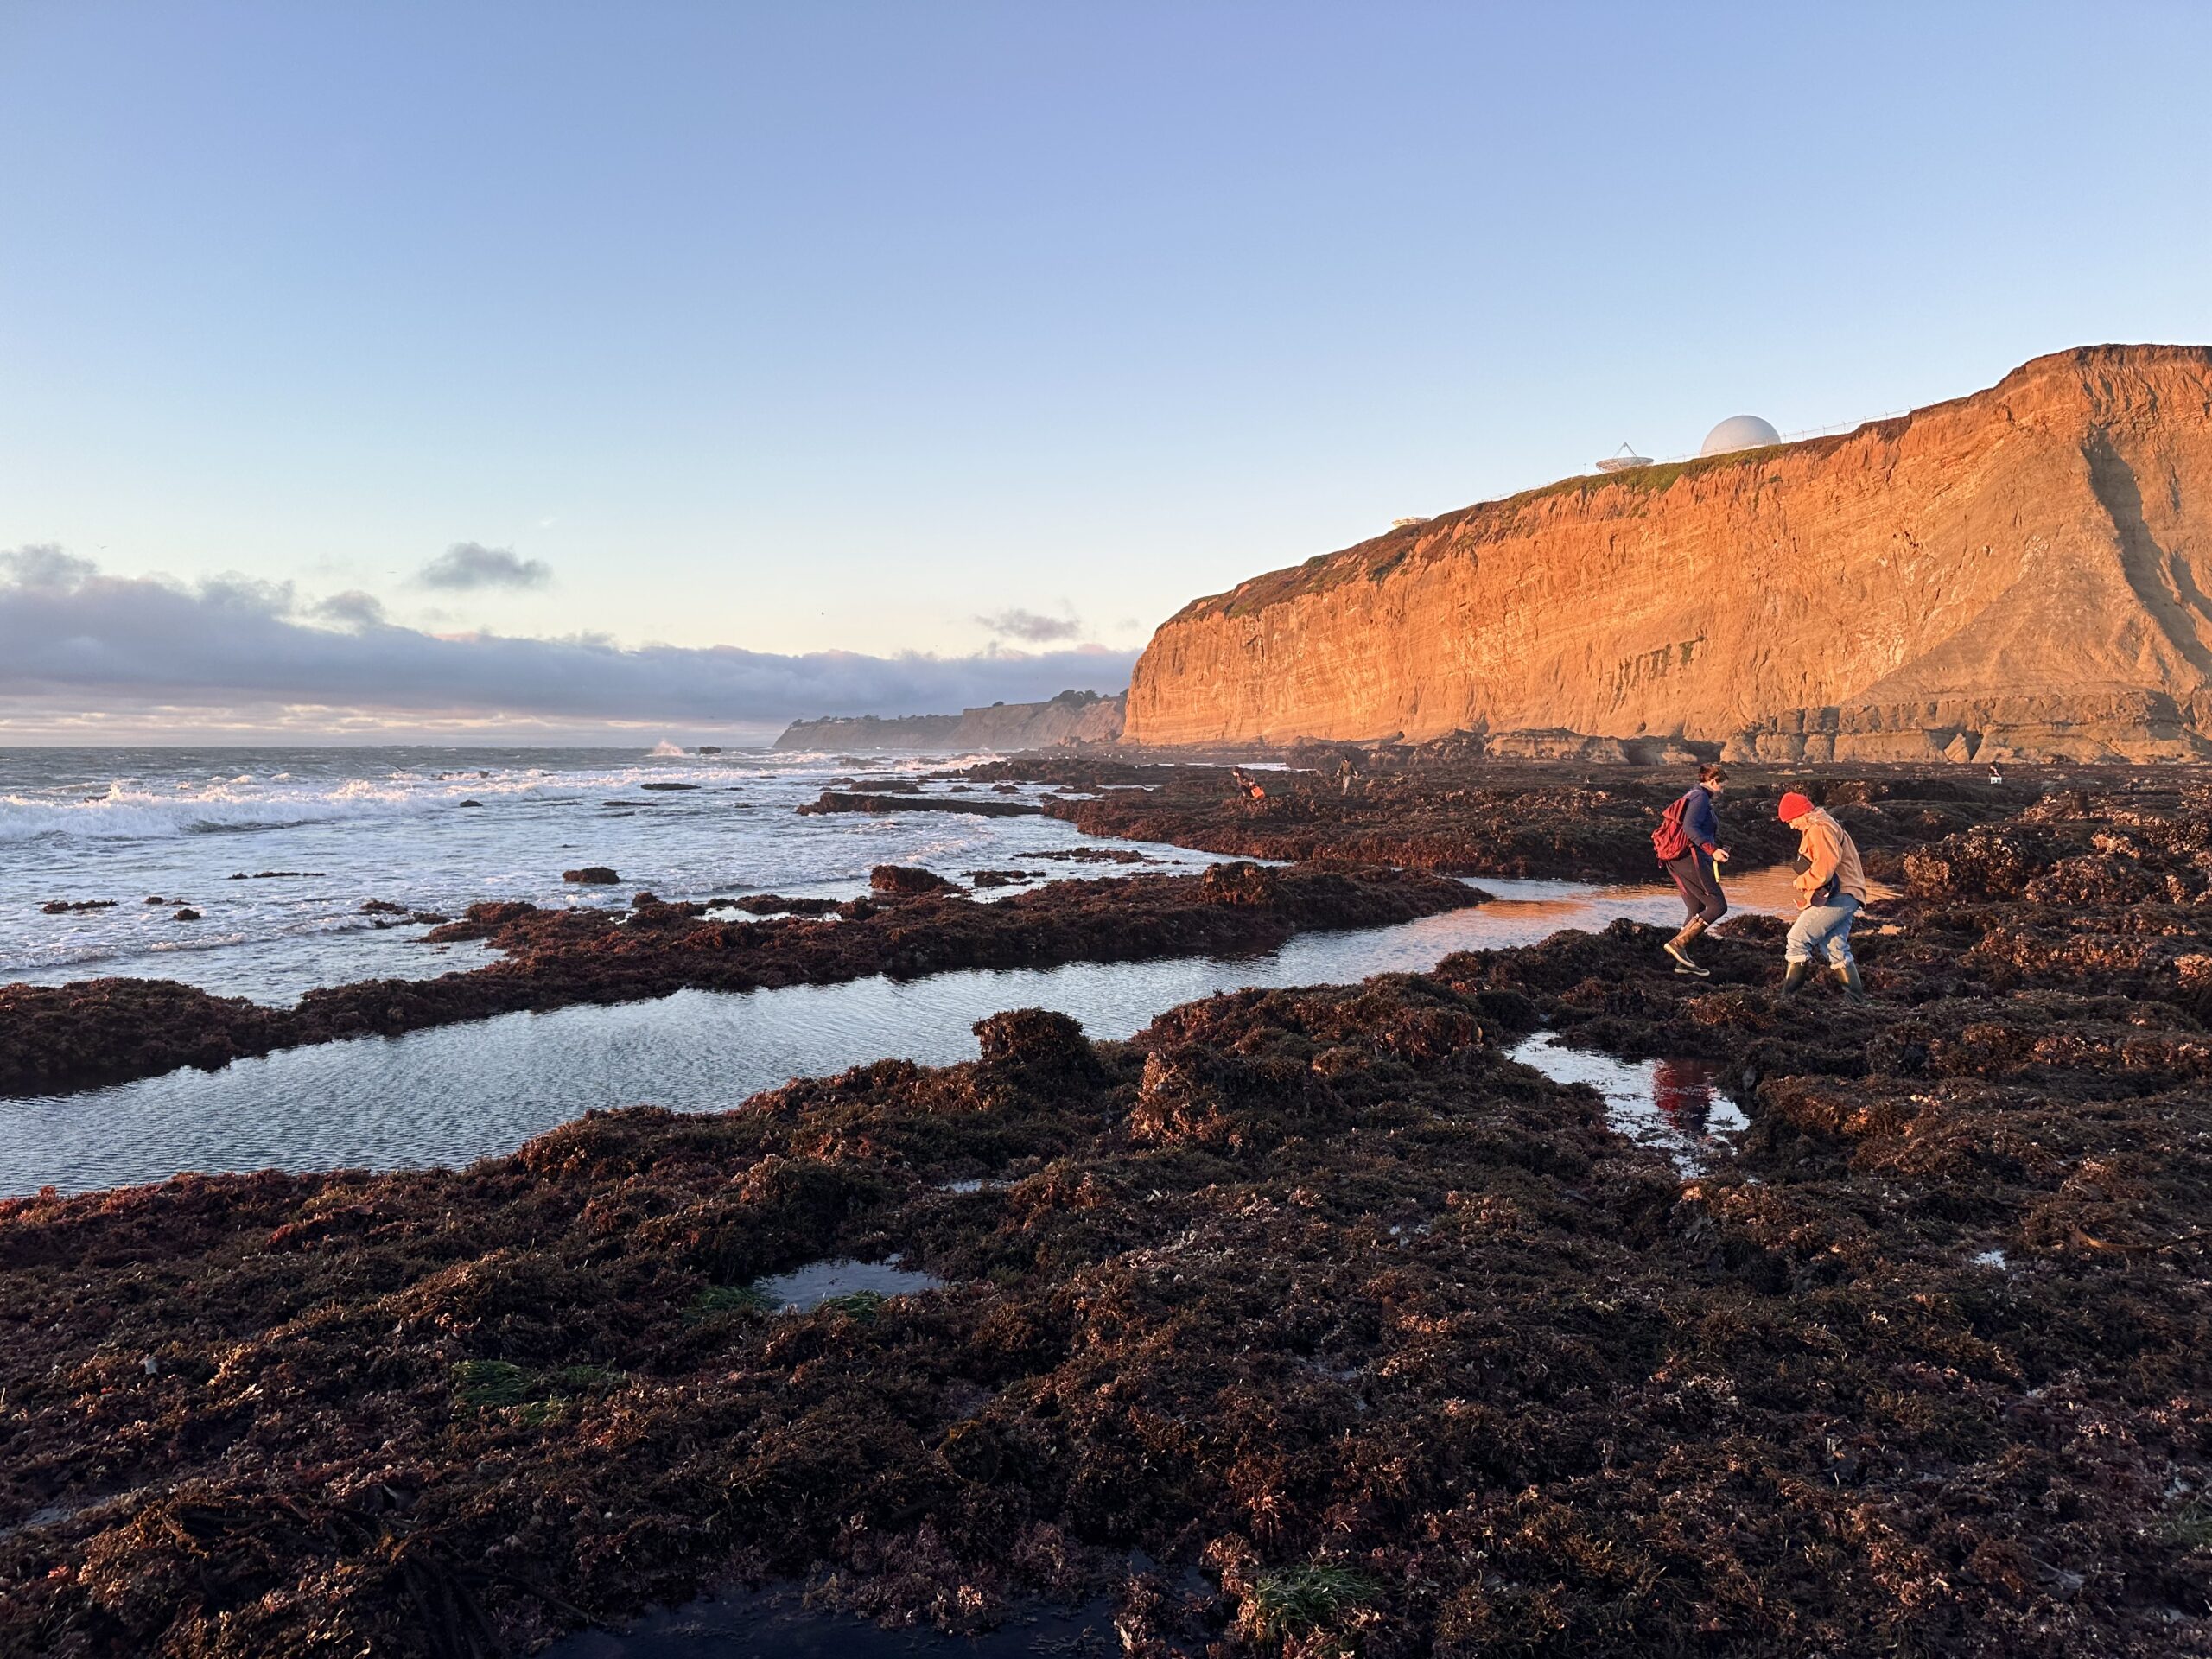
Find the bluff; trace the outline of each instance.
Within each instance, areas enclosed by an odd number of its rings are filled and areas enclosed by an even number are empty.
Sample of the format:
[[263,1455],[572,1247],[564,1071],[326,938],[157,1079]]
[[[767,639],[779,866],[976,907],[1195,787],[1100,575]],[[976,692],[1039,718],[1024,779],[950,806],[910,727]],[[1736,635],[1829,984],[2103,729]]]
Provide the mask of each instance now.
[[1135,667],[1124,741],[1160,746],[1484,734],[1496,749],[1565,752],[1572,737],[1707,743],[1737,759],[2200,758],[2212,747],[2212,347],[2107,346],[2037,358],[1986,391],[1831,437],[1568,480],[1423,521],[1192,602],[1160,626]]
[[772,746],[777,750],[820,752],[911,751],[947,749],[1010,753],[1068,743],[1112,743],[1122,735],[1125,694],[1107,696],[1095,691],[1070,690],[1042,702],[995,704],[966,709],[959,715],[927,715],[897,717],[831,717],[792,722]]

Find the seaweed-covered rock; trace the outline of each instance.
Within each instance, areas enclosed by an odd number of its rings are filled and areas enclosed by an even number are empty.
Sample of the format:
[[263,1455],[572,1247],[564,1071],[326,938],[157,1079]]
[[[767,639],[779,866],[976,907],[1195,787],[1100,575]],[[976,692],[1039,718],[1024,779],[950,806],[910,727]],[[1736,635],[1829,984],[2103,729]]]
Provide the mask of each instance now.
[[1281,887],[1273,870],[1245,861],[1211,865],[1201,874],[1202,891],[1214,902],[1228,905],[1263,905],[1272,902],[1279,894]]
[[[190,1178],[128,1192],[0,1204],[13,1332],[0,1363],[13,1432],[0,1441],[0,1647],[239,1656],[312,1650],[334,1630],[368,1652],[445,1654],[461,1607],[480,1653],[524,1652],[561,1629],[684,1597],[741,1565],[812,1580],[826,1599],[880,1618],[972,1631],[1037,1597],[1118,1596],[1124,1637],[1366,1650],[1832,1655],[1885,1640],[1974,1659],[2191,1652],[2211,1580],[2193,1503],[2212,1478],[2212,1299],[2201,1221],[2212,1192],[2212,1103],[2189,1016],[2076,991],[1851,1008],[1869,1031],[1916,1030],[1936,1064],[1916,1078],[1827,1069],[1815,1032],[1847,1011],[1773,997],[1763,947],[1719,941],[1716,984],[1677,982],[1626,930],[1457,962],[1494,984],[1460,989],[1444,974],[1211,998],[1168,1013],[1129,1044],[1092,1043],[1064,1015],[1020,1009],[979,1023],[981,1059],[942,1070],[891,1061],[785,1086],[724,1115],[598,1112],[471,1170]],[[1509,1062],[1490,1035],[1501,1014],[1561,1015],[1597,960],[1649,982],[1647,1017],[1796,1064],[1755,1081],[1725,1067],[1753,1117],[1741,1152],[1692,1182],[1608,1128],[1603,1101]],[[764,1275],[899,1257],[895,1287],[783,1313]],[[1163,1565],[1131,1582],[1133,1549]]]
[[906,897],[957,891],[957,885],[934,873],[919,868],[886,864],[874,867],[870,873],[871,892],[891,897]]

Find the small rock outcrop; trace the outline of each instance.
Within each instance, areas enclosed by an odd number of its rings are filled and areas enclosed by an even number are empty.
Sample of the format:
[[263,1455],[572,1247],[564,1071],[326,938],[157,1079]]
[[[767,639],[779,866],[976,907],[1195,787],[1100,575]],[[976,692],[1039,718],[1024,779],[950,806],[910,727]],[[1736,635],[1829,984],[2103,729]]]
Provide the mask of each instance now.
[[911,896],[957,891],[957,884],[924,868],[886,864],[874,867],[870,874],[870,887],[874,893],[892,896]]

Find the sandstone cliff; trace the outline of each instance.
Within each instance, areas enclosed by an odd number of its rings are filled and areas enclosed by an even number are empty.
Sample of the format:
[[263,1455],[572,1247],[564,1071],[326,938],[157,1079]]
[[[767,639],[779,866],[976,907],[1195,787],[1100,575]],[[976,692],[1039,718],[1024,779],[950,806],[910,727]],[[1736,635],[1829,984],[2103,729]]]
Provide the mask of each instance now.
[[826,752],[945,750],[1012,752],[1070,743],[1112,743],[1122,735],[1126,694],[1107,696],[1092,690],[1067,690],[1044,702],[1001,703],[965,709],[962,714],[896,717],[835,717],[792,722],[773,746],[778,750]]
[[1160,627],[1137,665],[1128,696],[1127,741],[1167,745],[1484,733],[1509,750],[1521,731],[1687,740],[1768,758],[2199,757],[2212,747],[2212,347],[2102,346],[2041,357],[1986,391],[1838,436],[1565,482],[1422,522],[1193,602]]

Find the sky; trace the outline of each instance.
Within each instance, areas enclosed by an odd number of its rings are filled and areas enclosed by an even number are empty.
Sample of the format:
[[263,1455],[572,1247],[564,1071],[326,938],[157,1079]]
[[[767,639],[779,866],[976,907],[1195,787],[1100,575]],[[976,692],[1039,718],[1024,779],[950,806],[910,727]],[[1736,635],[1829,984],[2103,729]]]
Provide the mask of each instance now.
[[823,713],[912,712],[1121,684],[1153,627],[1192,598],[1429,514],[1581,472],[1624,442],[1658,458],[1691,452],[1720,417],[1752,411],[1792,434],[1968,393],[2038,353],[2104,340],[2212,341],[2212,153],[2200,126],[2212,76],[2212,8],[2182,3],[1878,5],[1014,3],[216,3],[0,1],[0,742],[168,734],[723,734]]

